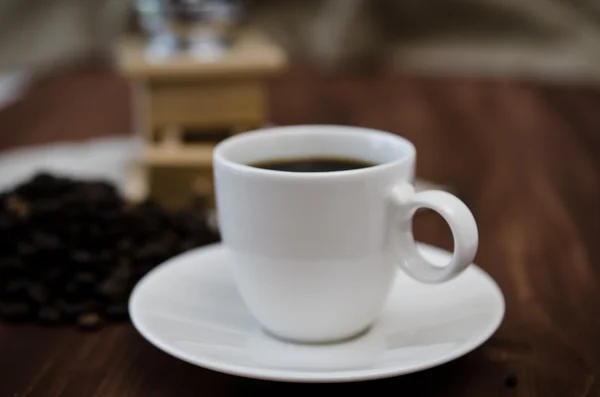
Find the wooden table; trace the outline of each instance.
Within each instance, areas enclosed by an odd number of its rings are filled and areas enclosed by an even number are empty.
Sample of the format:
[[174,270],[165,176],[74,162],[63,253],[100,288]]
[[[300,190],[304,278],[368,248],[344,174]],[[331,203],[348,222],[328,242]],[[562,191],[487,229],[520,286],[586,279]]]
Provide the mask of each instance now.
[[[492,275],[503,289],[507,304],[506,318],[498,332],[479,349],[450,363],[419,373],[386,380],[352,384],[322,385],[288,384],[244,379],[201,369],[166,355],[143,340],[130,325],[110,327],[96,334],[81,334],[73,330],[0,326],[0,397],[27,396],[109,396],[284,395],[293,389],[301,393],[358,391],[370,395],[469,396],[600,396],[600,203],[600,90],[586,88],[549,86],[496,80],[414,78],[406,76],[322,76],[303,71],[291,72],[272,83],[270,99],[275,122],[283,124],[302,123],[344,123],[380,128],[403,134],[414,141],[419,151],[418,176],[447,185],[472,208],[479,223],[481,239],[477,263]],[[434,215],[423,213],[415,229],[419,239],[450,249],[452,240],[445,225]],[[506,386],[508,376],[516,377],[516,387]]]

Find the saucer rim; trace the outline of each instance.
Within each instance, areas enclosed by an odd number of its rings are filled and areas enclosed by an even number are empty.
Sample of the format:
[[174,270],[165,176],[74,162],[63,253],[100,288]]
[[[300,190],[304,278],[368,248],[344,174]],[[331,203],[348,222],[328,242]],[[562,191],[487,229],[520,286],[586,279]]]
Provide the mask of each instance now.
[[[418,372],[445,364],[471,352],[480,346],[492,336],[501,325],[505,315],[506,305],[504,296],[498,284],[485,270],[473,263],[471,267],[482,277],[488,281],[498,300],[498,310],[494,318],[478,336],[471,339],[460,348],[427,360],[419,365],[391,365],[385,368],[373,369],[369,368],[334,371],[324,371],[314,372],[309,370],[287,369],[256,368],[239,365],[225,364],[209,359],[204,359],[168,345],[155,337],[138,316],[135,309],[135,302],[139,299],[140,291],[148,280],[166,268],[191,256],[212,254],[212,252],[225,249],[224,244],[219,242],[200,247],[184,252],[165,261],[148,272],[133,288],[128,304],[129,311],[132,324],[141,336],[161,351],[190,364],[209,370],[235,376],[254,379],[282,382],[303,383],[329,383],[356,382],[383,379]],[[447,256],[452,254],[446,250],[426,243],[416,242],[420,248],[434,251]],[[402,273],[398,271],[396,278]]]

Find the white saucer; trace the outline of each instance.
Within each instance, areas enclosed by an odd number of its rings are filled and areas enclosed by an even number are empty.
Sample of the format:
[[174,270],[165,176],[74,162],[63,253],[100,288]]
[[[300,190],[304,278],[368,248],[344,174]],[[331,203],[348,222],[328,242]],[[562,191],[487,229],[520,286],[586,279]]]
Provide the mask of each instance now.
[[[501,323],[504,313],[504,299],[499,287],[488,274],[474,264],[455,280],[439,285],[427,285],[421,284],[398,272],[390,298],[379,321],[368,333],[356,339],[337,344],[321,345],[304,345],[288,343],[266,335],[246,309],[237,291],[227,267],[224,263],[225,251],[222,245],[217,244],[190,251],[170,260],[153,270],[141,280],[134,290],[130,300],[130,314],[134,325],[147,340],[164,351],[187,362],[217,371],[246,377],[293,382],[342,382],[382,378],[414,372],[442,364],[468,353],[489,338]],[[442,264],[447,262],[450,253],[421,243],[420,248],[424,255]]]

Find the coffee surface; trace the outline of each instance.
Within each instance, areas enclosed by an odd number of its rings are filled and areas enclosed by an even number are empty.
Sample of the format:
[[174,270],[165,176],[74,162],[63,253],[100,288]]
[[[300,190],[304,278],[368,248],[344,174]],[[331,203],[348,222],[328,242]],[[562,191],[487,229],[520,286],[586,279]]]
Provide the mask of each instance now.
[[343,171],[359,169],[374,166],[376,164],[357,159],[332,157],[312,157],[308,158],[299,158],[279,159],[257,162],[248,165],[258,168],[272,170],[292,172],[324,172]]

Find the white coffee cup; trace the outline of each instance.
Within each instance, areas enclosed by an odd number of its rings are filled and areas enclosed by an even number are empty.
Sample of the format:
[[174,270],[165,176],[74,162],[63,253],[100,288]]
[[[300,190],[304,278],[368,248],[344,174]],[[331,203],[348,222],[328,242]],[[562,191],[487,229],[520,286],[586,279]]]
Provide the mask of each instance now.
[[[218,219],[222,236],[237,287],[249,310],[267,332],[288,340],[308,343],[337,341],[360,334],[374,324],[384,305],[397,269],[401,269],[416,280],[426,283],[440,283],[454,278],[472,263],[478,246],[478,230],[473,216],[464,203],[451,194],[441,191],[415,192],[412,184],[415,165],[415,148],[409,141],[393,134],[364,128],[324,125],[302,125],[266,129],[241,134],[225,140],[216,146],[213,157]],[[439,213],[449,225],[454,238],[454,251],[451,261],[444,267],[431,264],[421,256],[412,236],[412,217],[418,208],[428,208]],[[310,157],[340,157],[361,160],[376,164],[370,167],[345,171],[304,173],[269,170],[250,166],[256,162]]]

